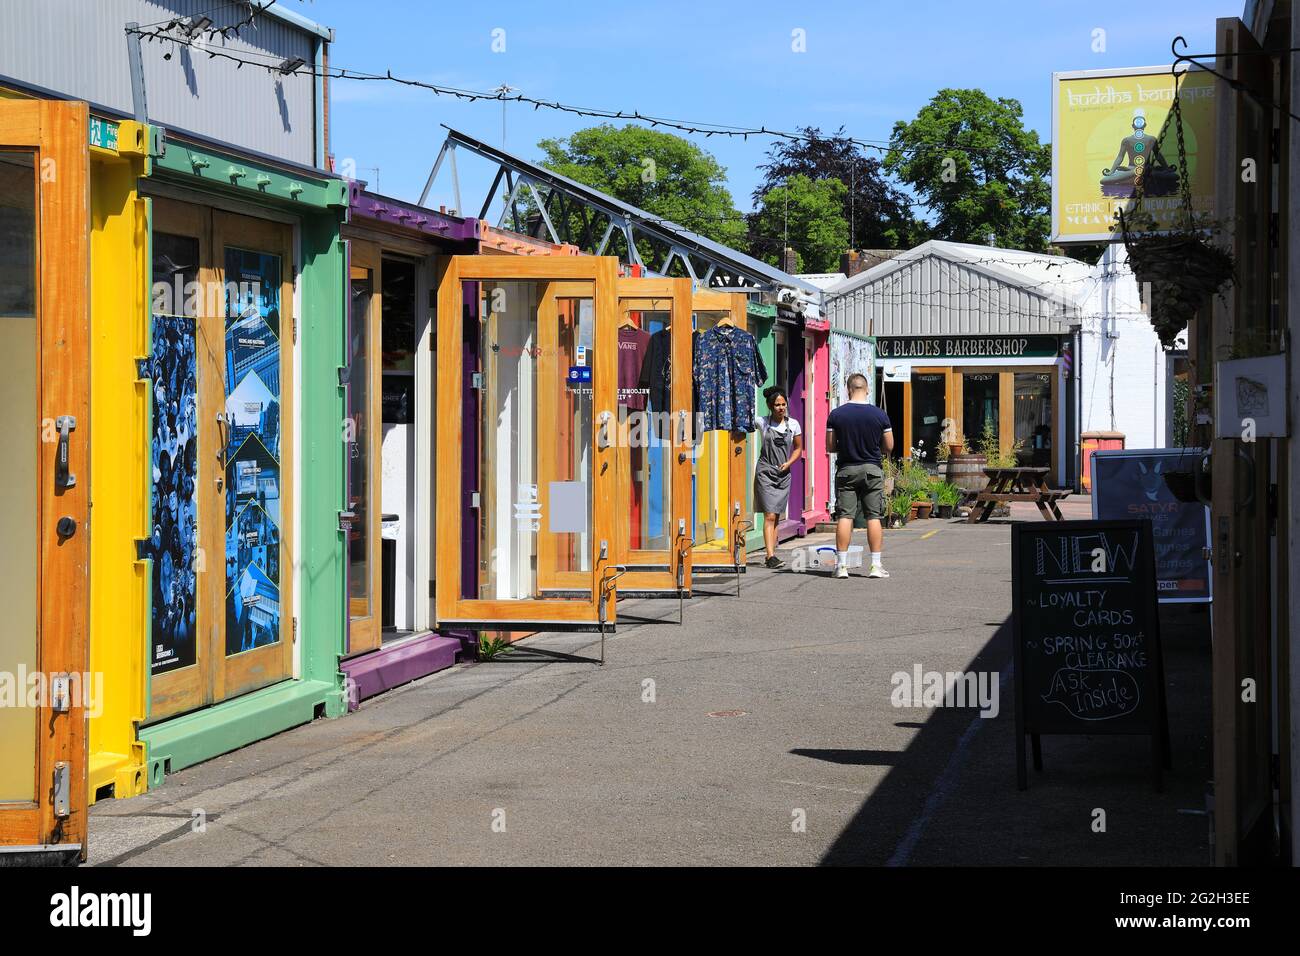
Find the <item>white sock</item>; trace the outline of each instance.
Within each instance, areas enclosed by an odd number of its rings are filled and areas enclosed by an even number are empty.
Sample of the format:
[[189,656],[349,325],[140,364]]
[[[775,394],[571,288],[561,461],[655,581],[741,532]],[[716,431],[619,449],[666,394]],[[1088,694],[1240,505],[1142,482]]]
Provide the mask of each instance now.
[[882,566],[882,552],[871,552],[871,566]]
[[848,551],[837,551],[837,568],[842,567],[847,567],[848,559]]

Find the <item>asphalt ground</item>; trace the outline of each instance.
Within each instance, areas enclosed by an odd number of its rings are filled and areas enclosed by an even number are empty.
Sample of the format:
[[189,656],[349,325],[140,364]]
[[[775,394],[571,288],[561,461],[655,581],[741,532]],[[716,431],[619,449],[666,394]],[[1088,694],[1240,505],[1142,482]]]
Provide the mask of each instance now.
[[[676,600],[620,602],[618,633],[608,639],[606,665],[597,666],[598,638],[590,634],[537,634],[490,662],[458,666],[367,700],[356,714],[303,726],[168,777],[161,787],[136,799],[100,802],[90,812],[90,865],[770,865],[1209,864],[1206,795],[1210,775],[1209,642],[1203,611],[1182,611],[1162,621],[1174,762],[1161,793],[1153,791],[1147,737],[1044,737],[1044,768],[1021,793],[1015,784],[1009,521],[995,519],[985,526],[928,519],[886,533],[888,580],[833,580],[824,572],[748,568],[735,595],[735,577],[702,578],[679,626]],[[1000,687],[998,715],[985,719],[973,708],[894,707],[892,675],[922,670],[984,672]],[[817,544],[823,535],[782,546]]]

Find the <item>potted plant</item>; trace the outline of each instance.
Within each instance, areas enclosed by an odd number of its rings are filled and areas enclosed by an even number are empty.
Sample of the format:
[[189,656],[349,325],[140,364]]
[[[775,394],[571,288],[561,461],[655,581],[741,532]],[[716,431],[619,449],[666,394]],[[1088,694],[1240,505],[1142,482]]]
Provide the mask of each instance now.
[[899,494],[889,497],[887,505],[887,526],[891,528],[901,528],[906,524],[911,511],[911,499],[905,495]]
[[927,489],[919,489],[913,492],[911,503],[911,512],[910,517],[920,519],[929,519],[933,505]]
[[961,490],[955,485],[948,482],[937,482],[934,489],[936,515],[940,518],[947,519],[952,518],[955,509],[961,498]]

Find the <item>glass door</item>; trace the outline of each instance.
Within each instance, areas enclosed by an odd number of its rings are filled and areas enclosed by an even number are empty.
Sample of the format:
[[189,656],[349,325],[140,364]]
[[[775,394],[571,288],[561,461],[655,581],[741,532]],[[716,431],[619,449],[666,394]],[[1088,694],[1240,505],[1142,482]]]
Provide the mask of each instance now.
[[927,464],[935,464],[937,451],[942,440],[944,420],[947,416],[947,373],[942,370],[928,370],[914,369],[911,378],[911,447],[920,451],[920,460]]
[[208,513],[216,522],[211,540],[224,542],[224,573],[209,577],[220,588],[212,619],[216,621],[212,697],[216,702],[291,677],[293,648],[291,583],[292,451],[292,379],[294,272],[291,229],[285,225],[219,212],[213,212],[213,267],[225,295],[222,315],[208,317],[222,328],[222,349],[203,358],[220,360],[220,367],[207,366],[206,401],[221,408],[221,442],[210,463],[220,468],[209,482],[215,507]]
[[1015,445],[1018,449],[1017,460],[1022,467],[1052,467],[1054,458],[1052,437],[1053,405],[1052,400],[1054,373],[1047,371],[1014,372],[1014,409]]
[[381,257],[376,247],[356,239],[349,240],[349,318],[347,354],[347,416],[344,439],[348,450],[348,512],[347,517],[349,627],[346,652],[353,655],[378,648],[381,642],[381,582],[379,499],[376,483],[381,455],[380,414],[380,372]]
[[[692,439],[694,446],[692,479],[693,551],[692,565],[695,572],[736,571],[745,567],[744,537],[752,522],[749,513],[748,461],[749,433],[707,429],[708,421],[700,421],[699,394],[701,383],[700,342],[722,325],[745,331],[747,302],[744,294],[697,292],[693,295],[693,378],[696,391],[692,421]],[[757,393],[751,400],[757,402]]]
[[619,592],[647,596],[673,596],[690,589],[691,539],[690,485],[691,479],[690,411],[692,394],[691,355],[691,284],[689,279],[619,279],[618,358],[618,438],[615,448],[618,505],[615,531],[618,563],[628,569],[619,579]]
[[590,629],[613,621],[615,446],[618,428],[616,405],[615,259],[600,257],[534,260],[511,257],[449,257],[438,282],[438,339],[463,346],[438,350],[437,401],[438,413],[437,458],[463,467],[438,469],[436,606],[439,625],[487,629]]
[[0,100],[0,410],[0,431],[7,456],[0,487],[6,506],[0,513],[0,540],[4,541],[0,593],[7,621],[0,633],[0,670],[19,691],[11,706],[0,706],[0,847],[84,858],[86,833],[86,712],[97,704],[88,668],[87,619],[88,590],[89,413],[88,208],[88,116],[85,104]]
[[151,394],[151,536],[142,549],[152,563],[149,722],[157,722],[291,677],[293,644],[290,591],[292,400],[293,264],[290,227],[167,199],[153,198],[151,337],[146,372]]

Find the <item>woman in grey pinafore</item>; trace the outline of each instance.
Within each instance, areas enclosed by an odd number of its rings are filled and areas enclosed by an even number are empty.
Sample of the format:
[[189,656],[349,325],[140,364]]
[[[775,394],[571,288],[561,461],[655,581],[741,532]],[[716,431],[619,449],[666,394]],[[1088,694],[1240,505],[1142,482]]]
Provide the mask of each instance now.
[[761,446],[755,471],[753,491],[755,511],[765,514],[763,531],[766,556],[766,567],[773,569],[782,567],[784,563],[776,555],[778,523],[786,513],[791,489],[791,466],[803,455],[803,440],[799,423],[787,415],[788,401],[785,391],[777,387],[769,387],[763,392],[770,412],[769,416],[756,416],[755,423],[761,437]]

